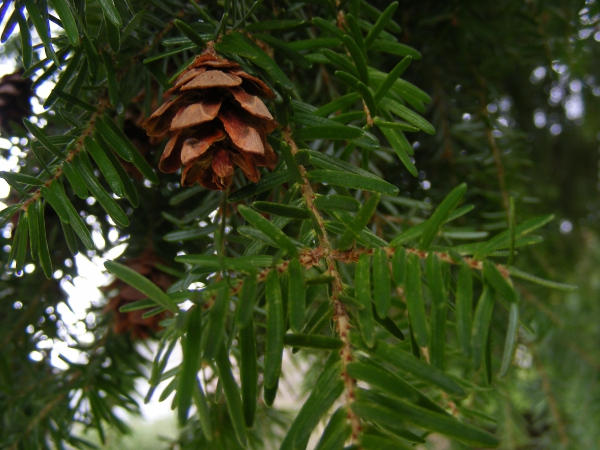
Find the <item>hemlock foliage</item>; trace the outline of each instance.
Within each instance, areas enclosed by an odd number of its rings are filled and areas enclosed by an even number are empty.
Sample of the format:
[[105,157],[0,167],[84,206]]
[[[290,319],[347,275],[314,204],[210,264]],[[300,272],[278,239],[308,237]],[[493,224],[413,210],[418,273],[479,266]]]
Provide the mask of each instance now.
[[[95,448],[91,435],[114,448],[113,435],[130,431],[122,412],[137,414],[140,402],[158,398],[176,414],[182,432],[164,448],[398,449],[436,448],[447,440],[451,448],[593,448],[599,445],[598,350],[587,337],[598,317],[594,263],[598,259],[596,117],[600,89],[595,78],[600,15],[596,2],[427,2],[337,1],[305,2],[137,0],[5,0],[2,5],[4,54],[32,84],[34,111],[21,107],[31,94],[29,84],[14,77],[0,80],[2,143],[5,171],[0,174],[11,190],[1,211],[4,271],[0,280],[0,445],[10,449]],[[258,92],[275,94],[266,104],[279,127],[262,140],[278,155],[278,164],[263,163],[255,184],[239,170],[222,176],[212,191],[201,186],[182,187],[180,173],[163,174],[156,169],[167,140],[146,135],[142,122],[171,97],[162,95],[207,46],[242,72]],[[98,301],[73,292],[89,259],[115,278]],[[245,155],[225,121],[229,154]],[[259,108],[243,118],[265,135]],[[291,387],[299,406],[292,412],[281,406]],[[219,172],[215,157],[194,170]],[[138,396],[134,383],[147,378],[150,388]]]

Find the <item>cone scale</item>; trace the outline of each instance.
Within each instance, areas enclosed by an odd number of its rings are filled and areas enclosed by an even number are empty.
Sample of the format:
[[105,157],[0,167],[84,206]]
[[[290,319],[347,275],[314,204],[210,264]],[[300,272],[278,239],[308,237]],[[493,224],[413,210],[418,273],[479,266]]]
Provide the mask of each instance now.
[[170,136],[159,163],[159,169],[166,173],[174,173],[182,166],[181,186],[192,186],[197,182],[210,190],[223,190],[228,188],[232,181],[235,167],[239,167],[250,181],[257,182],[261,179],[258,167],[274,168],[278,159],[265,137],[278,126],[260,97],[272,99],[276,96],[264,82],[244,71],[239,64],[218,57],[211,45],[177,78],[173,87],[164,94],[173,97],[156,110],[144,123],[147,134],[152,137]]

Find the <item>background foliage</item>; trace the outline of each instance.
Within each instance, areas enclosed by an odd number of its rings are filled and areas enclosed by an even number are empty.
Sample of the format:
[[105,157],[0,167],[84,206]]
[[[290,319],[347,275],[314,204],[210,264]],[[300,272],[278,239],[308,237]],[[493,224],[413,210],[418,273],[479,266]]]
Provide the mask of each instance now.
[[[10,186],[3,211],[0,329],[0,442],[3,448],[83,448],[102,441],[128,429],[123,410],[135,414],[140,400],[135,393],[135,379],[150,378],[152,388],[142,396],[166,398],[176,390],[172,404],[183,426],[178,438],[157,448],[238,448],[245,435],[249,448],[302,448],[314,427],[313,447],[327,423],[343,437],[351,433],[345,420],[349,377],[340,388],[341,362],[335,361],[339,346],[355,356],[355,379],[370,353],[369,340],[411,360],[385,366],[432,399],[401,398],[367,378],[350,421],[363,448],[444,445],[438,433],[449,435],[451,448],[481,447],[494,441],[474,428],[444,428],[448,415],[497,435],[501,448],[600,448],[598,371],[600,360],[593,336],[598,334],[598,140],[598,6],[595,1],[402,2],[375,40],[371,31],[389,2],[210,2],[198,5],[176,1],[4,1],[1,6],[3,56],[34,82],[33,110],[22,125],[1,108],[4,178]],[[269,139],[282,161],[275,172],[292,174],[260,192],[238,173],[230,190],[223,193],[179,186],[179,176],[155,171],[164,143],[149,140],[139,125],[160,103],[170,81],[216,33],[222,37],[216,50],[266,81],[279,95],[269,106],[282,127]],[[105,306],[114,291],[97,300],[68,295],[87,262],[128,261],[148,254],[160,261],[159,269],[178,280],[165,295],[142,287],[140,278],[113,263],[106,268],[160,304],[177,311],[151,339],[134,341],[131,334],[115,333],[115,314]],[[369,257],[337,264],[336,274],[319,265],[306,270],[308,305],[302,321],[287,295],[291,281],[286,268],[297,248],[324,249],[318,235],[324,226],[337,249],[358,248],[408,249],[407,281],[395,271],[389,316],[395,325],[368,327],[375,316],[355,305],[372,296],[382,312],[387,298],[377,284],[369,288]],[[488,266],[488,274],[473,270],[475,305],[485,300],[483,280],[500,293],[489,323],[489,347],[482,313],[475,312],[474,360],[462,353],[466,340],[458,331],[466,316],[449,311],[441,322],[433,305],[457,305],[460,275],[457,264],[436,269],[436,260],[418,263],[428,250],[457,263],[470,254],[544,278],[579,285],[578,291],[565,293],[570,287],[513,278],[517,292]],[[258,387],[267,382],[266,403],[273,395],[280,347],[285,341],[284,378],[300,360],[311,364],[292,380],[300,405],[307,397],[315,409],[297,417],[277,402],[269,409],[251,376],[239,377],[240,364],[259,363]],[[311,217],[299,164],[307,168],[315,192],[349,197],[318,209],[326,222],[282,218],[281,213]],[[251,327],[237,316],[244,295],[235,291],[239,278],[256,276],[261,271]],[[507,361],[505,345],[511,300],[520,299],[515,359],[505,377],[497,376]],[[411,337],[404,298],[395,285],[404,288],[410,309],[420,289],[428,312],[422,329],[414,331],[423,314],[409,312],[414,332]],[[167,356],[182,338],[184,365],[163,372]],[[340,295],[344,295],[354,333],[340,337]],[[280,287],[290,323],[268,311]],[[192,375],[199,366],[193,343],[203,342],[202,396]],[[380,100],[376,92],[388,72],[403,78]],[[379,414],[385,405],[410,411],[390,425]],[[519,223],[545,225],[548,213],[557,219],[519,240]],[[427,329],[446,343],[422,352]],[[472,246],[507,230],[504,245]],[[91,142],[100,142],[112,165],[97,161]],[[285,235],[273,231],[254,210],[262,211]],[[462,215],[437,231],[455,206]],[[252,417],[254,392],[259,394],[253,429],[245,430]],[[328,403],[319,393],[323,385],[338,396]],[[305,338],[281,335],[288,324]],[[511,234],[519,245],[518,254],[509,256]],[[280,263],[280,277],[262,268]],[[319,448],[341,448],[345,443],[323,442]],[[383,264],[375,252],[372,278]],[[231,311],[223,282],[229,276]],[[325,172],[341,168],[341,181]],[[359,166],[387,181],[372,180]],[[416,411],[426,415],[423,423],[415,422]],[[184,313],[172,304],[186,300]],[[308,346],[294,354],[290,348],[302,344]],[[297,207],[283,211],[281,202]],[[307,265],[306,250],[299,259]]]

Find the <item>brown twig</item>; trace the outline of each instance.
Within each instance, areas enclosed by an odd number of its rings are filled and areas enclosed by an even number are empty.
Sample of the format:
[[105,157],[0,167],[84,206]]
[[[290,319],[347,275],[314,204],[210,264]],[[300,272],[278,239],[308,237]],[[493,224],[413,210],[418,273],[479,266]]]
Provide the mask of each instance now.
[[[336,324],[336,330],[344,345],[340,351],[342,362],[342,375],[345,386],[348,411],[348,419],[352,428],[352,440],[357,441],[361,429],[360,420],[352,410],[351,405],[355,397],[355,381],[347,374],[346,367],[353,359],[352,347],[349,341],[351,325],[346,305],[339,300],[339,296],[343,291],[343,286],[341,276],[337,268],[335,254],[326,232],[324,221],[319,210],[315,207],[314,202],[315,195],[310,184],[303,166],[299,166],[303,179],[302,192],[307,207],[315,217],[319,229],[318,236],[320,247],[318,255],[325,260],[328,274],[333,277],[331,295],[331,300],[334,311],[334,320]],[[284,139],[294,154],[299,150],[292,136],[289,127],[283,130]]]

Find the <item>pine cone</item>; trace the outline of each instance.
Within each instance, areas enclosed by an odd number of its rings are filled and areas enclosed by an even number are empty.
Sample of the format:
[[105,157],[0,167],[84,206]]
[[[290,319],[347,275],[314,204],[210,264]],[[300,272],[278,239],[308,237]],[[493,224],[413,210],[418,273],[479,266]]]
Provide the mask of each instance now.
[[32,114],[32,109],[30,101],[33,94],[32,87],[32,82],[30,78],[24,79],[22,76],[22,71],[19,70],[11,74],[3,76],[0,80],[0,129],[12,134],[12,129],[11,122],[15,122],[21,124],[24,118]]
[[[119,311],[120,307],[148,297],[121,280],[117,279],[101,290],[108,292],[117,290],[117,294],[110,298],[108,303],[103,310],[103,314],[113,310],[113,331],[118,334],[131,333],[131,339],[146,339],[151,335],[161,329],[160,322],[169,314],[165,312],[146,318],[141,317],[148,310],[138,310],[124,313]],[[156,256],[149,254],[126,261],[125,265],[149,279],[163,290],[167,290],[175,281],[173,277],[163,272],[156,267],[156,263],[161,261]]]
[[168,90],[164,95],[178,95],[174,99],[165,103],[145,121],[144,126],[149,136],[163,136],[170,132],[170,138],[159,163],[159,169],[166,173],[176,172],[183,163],[183,169],[181,182],[183,186],[190,186],[197,182],[210,190],[225,190],[231,183],[235,166],[239,166],[249,180],[257,183],[260,179],[260,173],[256,166],[274,168],[277,157],[265,137],[278,126],[258,95],[272,99],[276,96],[265,83],[241,69],[240,64],[218,57],[210,45],[177,79],[173,88]]

